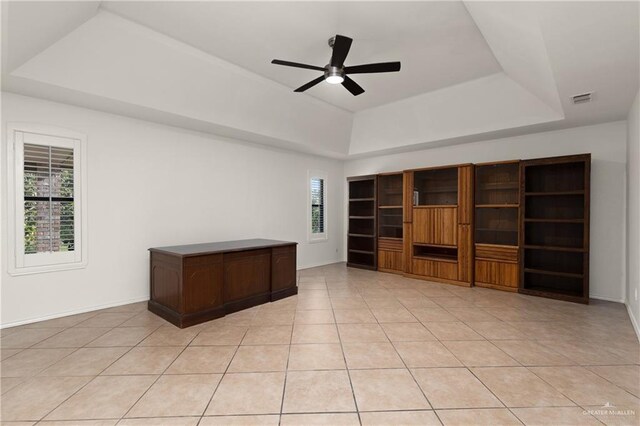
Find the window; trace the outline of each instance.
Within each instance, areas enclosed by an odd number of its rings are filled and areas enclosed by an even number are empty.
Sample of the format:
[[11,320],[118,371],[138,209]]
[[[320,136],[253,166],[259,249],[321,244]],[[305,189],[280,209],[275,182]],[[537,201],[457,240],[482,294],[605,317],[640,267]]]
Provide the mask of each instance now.
[[9,183],[10,199],[15,201],[10,209],[11,236],[9,271],[13,274],[33,273],[82,267],[86,265],[86,245],[83,241],[86,233],[86,214],[84,177],[83,158],[85,151],[84,136],[58,129],[45,129],[39,126],[9,126]]
[[315,173],[310,173],[309,182],[309,203],[310,207],[309,216],[309,241],[323,241],[327,239],[327,234],[326,230],[327,226],[326,219],[326,178],[323,174]]

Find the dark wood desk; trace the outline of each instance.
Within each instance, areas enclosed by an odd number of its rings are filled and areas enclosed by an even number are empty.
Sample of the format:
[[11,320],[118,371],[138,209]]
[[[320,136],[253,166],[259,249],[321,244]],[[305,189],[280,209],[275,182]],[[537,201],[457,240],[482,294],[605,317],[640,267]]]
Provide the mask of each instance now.
[[226,314],[297,294],[296,271],[296,243],[282,241],[259,239],[233,241],[154,248],[150,248],[150,299],[148,303],[149,310],[177,326],[183,328],[224,316]]

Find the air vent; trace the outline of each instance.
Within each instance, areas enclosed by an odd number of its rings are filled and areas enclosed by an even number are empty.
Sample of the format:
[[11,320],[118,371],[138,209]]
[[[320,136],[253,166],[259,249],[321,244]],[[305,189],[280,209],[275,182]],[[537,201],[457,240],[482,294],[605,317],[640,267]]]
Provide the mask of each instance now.
[[580,104],[589,102],[593,99],[592,98],[593,93],[585,93],[577,95],[576,95],[572,97],[572,100],[574,104]]

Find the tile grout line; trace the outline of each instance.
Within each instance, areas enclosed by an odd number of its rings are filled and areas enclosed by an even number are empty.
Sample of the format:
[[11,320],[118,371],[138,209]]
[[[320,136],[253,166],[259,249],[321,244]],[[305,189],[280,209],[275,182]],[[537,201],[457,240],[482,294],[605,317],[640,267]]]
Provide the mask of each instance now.
[[[295,328],[295,318],[297,314],[297,308],[294,312],[294,315],[288,347],[287,360],[284,373],[284,380],[282,392],[282,396],[279,415],[278,424],[280,425],[282,421],[284,404],[286,393],[286,387],[288,375],[288,369],[291,351],[291,346],[293,342],[293,336]],[[296,301],[296,307],[297,305],[297,299]]]
[[347,362],[342,339],[335,314],[335,309],[330,296],[329,301],[331,308],[332,315],[334,319],[339,342],[346,371],[349,382],[351,388],[352,396],[359,424],[362,425],[362,420],[360,412],[355,394],[355,390],[353,384],[349,367]]
[[[167,366],[156,378],[146,390],[136,400],[127,410],[121,417],[119,421],[126,418],[127,415],[137,404],[149,391],[160,379],[171,366],[184,352],[189,345],[196,337],[203,330],[201,330],[196,333],[182,349],[178,355]],[[135,346],[138,347],[146,338],[140,342]],[[160,326],[156,331],[159,331]]]
[[[236,347],[234,353],[221,376],[220,379],[216,385],[212,394],[204,409],[202,414],[199,419],[197,425],[201,423],[202,419],[205,415],[210,406],[212,401],[224,378],[227,374],[228,370],[240,347],[248,332],[249,328],[248,326],[239,342],[239,343]],[[197,334],[199,335],[202,331]]]
[[[546,380],[528,367],[525,366],[524,368],[546,384],[555,390],[577,406],[582,408],[582,404],[579,403],[572,398],[567,395],[551,383]],[[639,399],[632,394],[621,387],[614,384],[605,379],[604,380],[617,388],[637,399]],[[574,367],[581,368],[586,370],[582,365],[569,366]],[[595,416],[590,416],[596,418]]]
[[514,407],[510,407],[489,388],[489,386],[482,381],[471,368],[467,368],[467,369],[482,385],[486,389],[502,404],[504,408],[508,410],[508,412],[512,414],[515,418],[523,424],[525,423],[514,413],[512,409]]
[[[95,375],[82,386],[48,412],[38,420],[37,419],[36,424],[42,422],[45,418],[51,414],[67,401],[77,394],[96,379],[101,374],[118,360],[131,351],[135,346],[133,346],[119,357],[102,370],[96,375]],[[84,348],[87,348],[89,344],[98,339],[112,330],[119,326],[115,326],[101,335],[96,337],[82,346],[77,348],[69,354],[50,366],[40,371],[37,375],[32,377],[43,377],[41,376],[37,376],[47,369],[53,366],[64,359]],[[73,326],[65,329],[66,330],[76,328],[77,324]],[[86,319],[91,319],[96,317],[99,313]],[[89,376],[76,376],[79,377],[91,377]],[[127,322],[126,320],[121,323]],[[137,315],[133,315],[133,317]]]
[[[420,385],[414,375],[411,369],[410,370],[405,361],[400,354],[397,349],[394,343],[389,336],[384,328],[380,323],[378,319],[374,314],[378,325],[388,339],[396,354],[403,364],[405,368],[410,375],[413,381],[425,399],[429,407],[436,417],[441,424],[445,424],[437,413],[433,405]],[[412,316],[418,321],[418,318],[414,316],[412,312],[409,311]],[[433,336],[437,339],[435,335]],[[453,355],[455,359],[455,355],[451,354]]]

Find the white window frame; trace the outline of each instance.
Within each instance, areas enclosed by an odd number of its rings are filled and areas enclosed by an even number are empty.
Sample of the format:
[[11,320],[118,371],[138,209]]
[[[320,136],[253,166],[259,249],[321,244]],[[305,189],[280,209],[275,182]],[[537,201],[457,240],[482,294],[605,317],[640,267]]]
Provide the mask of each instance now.
[[[76,132],[51,126],[27,123],[8,123],[7,178],[8,192],[8,272],[12,275],[22,275],[83,268],[87,266],[87,160],[86,135]],[[70,252],[57,252],[24,254],[24,143],[32,143],[74,149],[74,250]]]
[[[327,202],[328,184],[327,173],[322,171],[315,171],[311,170],[308,172],[307,185],[307,191],[308,195],[307,200],[307,221],[308,243],[314,243],[324,242],[328,241],[328,206]],[[323,213],[324,227],[324,233],[313,233],[312,228],[312,208],[311,185],[311,179],[323,179],[323,205],[324,209]]]

